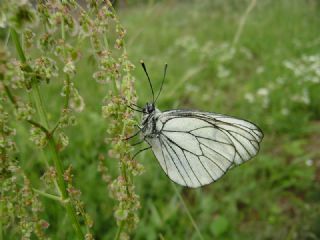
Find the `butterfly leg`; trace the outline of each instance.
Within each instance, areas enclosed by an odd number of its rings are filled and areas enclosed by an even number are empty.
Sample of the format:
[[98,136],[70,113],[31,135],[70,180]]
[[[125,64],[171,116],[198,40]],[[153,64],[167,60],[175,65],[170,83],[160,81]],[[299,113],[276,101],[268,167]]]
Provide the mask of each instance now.
[[127,107],[134,111],[142,113],[144,112],[140,109],[135,108],[133,107],[134,105],[133,106],[129,105],[127,105]]
[[142,130],[142,128],[137,125],[136,125],[139,129],[137,132],[132,135],[128,137],[123,139],[124,140],[126,141],[131,139],[138,135]]
[[130,145],[135,146],[139,145],[145,141],[145,139],[143,139],[139,141]]
[[143,110],[143,108],[133,103],[130,104],[138,109]]
[[151,148],[151,146],[148,146],[148,147],[141,149],[136,153],[134,155],[132,159],[133,160],[136,156],[142,152],[147,150]]
[[[142,112],[143,108],[139,106],[132,102],[131,102],[123,97],[122,98],[126,103],[127,107],[128,107],[133,110],[135,111]],[[133,108],[134,106],[135,108],[135,109]]]

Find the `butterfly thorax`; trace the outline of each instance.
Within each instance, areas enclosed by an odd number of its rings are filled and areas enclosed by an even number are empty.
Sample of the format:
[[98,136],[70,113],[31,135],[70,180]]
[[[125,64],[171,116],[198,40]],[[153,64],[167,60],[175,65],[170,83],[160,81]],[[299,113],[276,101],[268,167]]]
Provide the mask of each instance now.
[[141,127],[141,131],[144,139],[145,138],[152,138],[157,137],[157,136],[159,133],[156,126],[157,119],[161,112],[159,109],[155,108],[153,104],[148,104],[148,102],[143,110],[143,113]]

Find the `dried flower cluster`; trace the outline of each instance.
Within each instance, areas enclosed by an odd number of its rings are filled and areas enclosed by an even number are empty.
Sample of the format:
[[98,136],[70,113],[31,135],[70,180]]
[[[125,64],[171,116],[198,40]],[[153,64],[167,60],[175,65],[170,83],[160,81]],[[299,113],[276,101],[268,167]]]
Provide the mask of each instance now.
[[[84,111],[85,104],[74,82],[74,78],[77,72],[77,64],[82,55],[90,55],[96,58],[98,65],[93,77],[98,82],[112,87],[104,101],[103,114],[108,124],[108,139],[110,157],[119,159],[120,176],[113,181],[109,178],[111,196],[119,202],[114,212],[119,226],[118,237],[127,238],[138,223],[137,210],[140,204],[132,183],[132,177],[142,172],[142,166],[130,158],[131,146],[123,139],[132,132],[135,123],[132,119],[132,112],[127,109],[128,102],[135,102],[136,98],[133,86],[134,80],[130,72],[134,67],[128,59],[124,45],[125,30],[121,25],[109,1],[87,1],[87,6],[81,6],[74,0],[58,1],[39,1],[34,6],[26,0],[1,1],[0,26],[7,31],[9,43],[4,44],[7,49],[0,49],[0,82],[1,98],[0,109],[1,137],[0,141],[1,155],[1,223],[8,223],[8,229],[15,225],[23,239],[30,239],[32,231],[40,238],[45,238],[42,229],[50,225],[38,217],[38,213],[42,208],[37,196],[39,195],[56,200],[66,207],[66,212],[78,238],[93,239],[92,229],[93,221],[85,210],[80,191],[74,187],[72,167],[64,169],[60,153],[71,142],[64,130],[76,123],[76,113]],[[12,153],[16,147],[11,138],[16,132],[8,126],[16,120],[29,123],[30,139],[34,145],[47,156],[45,172],[41,178],[42,187],[46,192],[31,188],[32,184],[22,172]],[[52,82],[60,84],[64,102],[60,109],[60,117],[49,121],[45,102],[40,89],[49,87]],[[82,221],[86,226],[86,234],[81,226]],[[16,218],[20,219],[18,225],[14,224]],[[15,48],[15,53],[5,50]],[[91,48],[82,47],[91,43]],[[18,183],[18,176],[24,180]],[[105,168],[101,160],[101,169]],[[104,173],[104,181],[108,178]],[[50,195],[47,191],[55,193]]]
[[[132,133],[136,123],[132,119],[133,112],[126,106],[136,102],[136,97],[133,85],[134,79],[130,72],[134,67],[128,58],[124,44],[125,30],[121,25],[113,10],[110,2],[106,1],[107,5],[102,7],[96,4],[94,14],[99,17],[93,20],[83,14],[83,23],[90,32],[91,43],[97,60],[98,70],[92,75],[98,83],[105,84],[113,86],[105,98],[102,113],[104,117],[109,124],[107,134],[106,143],[110,146],[109,157],[119,160],[119,177],[112,181],[108,175],[100,156],[100,162],[99,169],[104,179],[109,185],[110,193],[111,197],[117,200],[118,204],[114,214],[119,227],[116,238],[127,239],[138,223],[138,218],[137,211],[140,207],[139,199],[135,191],[132,180],[133,176],[140,175],[143,171],[143,166],[131,158],[132,147],[128,142],[124,140],[128,135]],[[109,29],[113,25],[116,37],[115,40],[111,41],[100,37],[106,35]]]
[[4,108],[8,101],[7,97],[1,94],[0,111],[0,181],[1,185],[0,198],[0,221],[3,228],[8,228],[13,230],[20,229],[21,239],[30,239],[33,232],[40,239],[45,239],[46,237],[43,230],[48,227],[48,223],[39,217],[39,213],[43,210],[37,195],[32,189],[29,181],[19,166],[19,162],[15,157],[16,145],[13,138],[17,132],[10,125],[9,113]]

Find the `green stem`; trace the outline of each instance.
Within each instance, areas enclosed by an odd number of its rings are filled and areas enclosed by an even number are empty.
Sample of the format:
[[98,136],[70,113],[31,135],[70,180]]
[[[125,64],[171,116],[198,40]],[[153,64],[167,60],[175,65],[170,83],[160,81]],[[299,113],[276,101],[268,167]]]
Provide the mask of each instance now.
[[179,199],[183,206],[183,207],[185,210],[192,224],[200,239],[202,240],[204,239],[197,225],[188,208],[180,193],[174,183],[172,183],[172,185]]
[[[3,237],[3,228],[2,219],[4,219],[3,212],[3,203],[4,203],[3,199],[0,199],[0,240],[1,240],[5,239]],[[1,196],[3,196],[3,193],[1,193]]]
[[[70,82],[69,75],[66,74],[66,99],[65,103],[64,108],[67,109],[69,108],[69,104],[70,90]],[[65,20],[61,19],[61,38],[62,38],[64,42],[65,40],[65,32],[64,21]],[[63,46],[63,51],[64,61],[66,57],[66,55],[65,46],[64,48]]]
[[[128,177],[128,171],[126,165],[126,163],[120,159],[120,164],[122,175],[125,179],[126,185],[126,190],[129,197],[131,197],[131,194],[129,190],[130,178],[130,176]],[[119,227],[118,228],[117,233],[115,237],[115,240],[118,240],[120,236],[123,226],[123,222],[121,222]],[[114,90],[117,95],[119,95],[119,91],[116,84],[116,82],[114,79]],[[125,122],[122,128],[121,136],[124,136],[126,128],[126,124]],[[130,101],[131,98],[131,94],[128,95],[130,96],[127,96]],[[128,69],[128,67],[126,64],[126,69]],[[129,71],[127,71],[127,74],[129,74]],[[124,50],[125,51],[126,51],[125,47]],[[126,110],[129,111],[129,109]],[[120,86],[121,88],[121,83]],[[131,178],[132,180],[132,175]],[[130,171],[129,173],[130,175]]]
[[20,42],[18,33],[13,29],[11,29],[11,33],[12,37],[13,40],[17,51],[20,59],[23,63],[26,63],[26,58],[24,53]]
[[127,170],[126,165],[121,159],[121,164],[120,162],[122,174],[125,180],[126,184],[126,190],[129,197],[131,197],[131,194],[129,190],[129,180],[127,174]]
[[5,85],[4,88],[6,93],[9,98],[10,101],[16,106],[17,105],[16,101],[9,88]]
[[[56,145],[52,136],[49,140],[49,149],[53,158],[53,160],[57,174],[58,180],[59,189],[60,189],[62,197],[62,201],[66,201],[68,199],[68,195],[65,184],[63,176],[63,166],[56,149]],[[74,207],[73,208],[72,202],[68,201],[65,206],[67,211],[67,213],[70,219],[79,239],[84,239],[84,236],[82,232],[80,224],[78,221]]]
[[4,47],[7,47],[10,37],[10,29],[9,29],[6,36],[5,40]]
[[[116,95],[119,95],[119,90],[117,84],[117,79],[113,78],[112,81],[112,83],[113,89]],[[103,37],[103,42],[105,46],[105,49],[109,49],[109,44],[107,39],[105,35]]]
[[32,189],[33,191],[38,194],[47,198],[57,201],[61,202],[62,200],[62,198],[58,196],[44,192],[40,190],[33,188]]
[[237,44],[239,40],[243,30],[245,24],[249,14],[252,11],[256,4],[256,0],[251,0],[251,1],[246,10],[243,16],[241,17],[238,29],[233,40],[232,46],[235,47]]
[[66,98],[64,107],[65,109],[69,109],[70,95],[70,79],[69,75],[66,75]]
[[[50,136],[50,132],[45,127],[38,123],[32,120],[26,120],[27,122],[43,131],[49,138]],[[5,91],[9,99],[16,109],[17,107],[18,109],[18,105],[8,86],[4,86]]]
[[38,113],[39,118],[41,123],[46,129],[50,129],[49,127],[49,123],[44,108],[42,100],[40,93],[39,86],[36,84],[32,84],[32,96],[36,106],[36,109]]
[[118,240],[120,237],[120,235],[122,231],[123,226],[123,222],[121,222],[120,225],[117,230],[116,236],[115,236],[114,240]]
[[[68,199],[68,195],[63,175],[63,169],[62,162],[56,148],[55,140],[52,135],[49,139],[49,143],[48,145],[50,154],[55,166],[55,169],[57,173],[57,180],[62,199],[63,202]],[[36,81],[32,81],[32,94],[35,104],[37,112],[39,116],[40,122],[46,129],[50,129],[49,124],[46,113],[41,96],[39,88]],[[69,217],[79,239],[84,239],[84,236],[77,218],[76,212],[74,207],[70,201],[66,201],[66,205],[65,206]],[[12,28],[12,37],[16,47],[19,56],[22,63],[26,64],[26,58],[21,45],[18,33]]]
[[[0,240],[1,240],[5,239],[3,237],[4,228],[3,230],[3,222],[2,222],[4,218],[3,207],[4,209],[4,193],[3,189],[4,185],[5,184],[1,183],[0,198]],[[4,148],[0,148],[1,152],[0,159],[2,163],[4,163],[6,162],[6,158],[7,154],[6,153],[6,149]],[[4,123],[2,123],[1,126],[2,130],[4,127]]]

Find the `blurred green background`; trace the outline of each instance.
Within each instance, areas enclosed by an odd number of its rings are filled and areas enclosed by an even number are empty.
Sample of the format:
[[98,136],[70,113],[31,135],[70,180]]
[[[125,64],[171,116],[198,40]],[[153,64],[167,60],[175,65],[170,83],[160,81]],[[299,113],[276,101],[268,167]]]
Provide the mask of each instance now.
[[[168,63],[167,78],[157,106],[162,110],[177,108],[217,112],[247,119],[260,126],[265,134],[259,155],[247,163],[231,170],[219,181],[199,189],[178,188],[205,239],[320,239],[320,56],[320,2],[316,0],[269,0],[259,1],[249,14],[238,42],[233,43],[241,19],[251,1],[241,0],[163,1],[123,1],[117,9],[124,27],[128,30],[126,45],[130,59],[136,66],[134,72],[139,104],[144,105],[152,96],[139,61],[144,59],[156,90],[160,87],[164,64]],[[86,110],[78,116],[78,126],[69,129],[70,145],[62,154],[66,165],[71,162],[74,168],[75,184],[81,191],[87,209],[94,221],[94,232],[97,239],[112,239],[117,229],[113,216],[114,201],[109,197],[107,188],[97,170],[99,153],[107,156],[106,163],[112,175],[117,176],[116,160],[109,159],[104,141],[107,124],[101,117],[101,102],[108,90],[92,80],[93,67],[84,61],[75,82],[86,103]],[[137,157],[147,170],[142,176],[135,178],[136,190],[141,199],[140,222],[132,239],[199,239],[170,181],[165,175],[151,152],[146,152]],[[26,130],[18,126],[18,144],[22,156],[31,156],[21,159],[24,168],[36,186],[44,164],[35,160],[37,156]],[[64,227],[68,222],[63,208],[44,199],[46,210],[43,217],[50,222],[49,232],[54,239],[66,239],[70,230]],[[45,102],[53,118],[58,114],[59,94],[61,83],[45,91]]]

